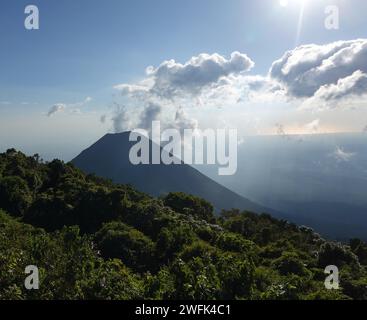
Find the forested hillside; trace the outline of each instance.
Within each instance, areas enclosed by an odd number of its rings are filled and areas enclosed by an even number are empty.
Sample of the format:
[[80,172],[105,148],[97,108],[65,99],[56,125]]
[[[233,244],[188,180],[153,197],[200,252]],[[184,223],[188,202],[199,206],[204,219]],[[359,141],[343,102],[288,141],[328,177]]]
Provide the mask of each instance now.
[[[125,185],[119,185],[91,175],[86,175],[71,164],[65,164],[57,160],[44,164],[38,156],[28,157],[14,150],[9,150],[0,157],[0,299],[367,299],[367,245],[358,239],[351,240],[349,245],[328,242],[310,229],[274,219],[266,214],[259,215],[236,210],[224,211],[220,217],[214,216],[212,205],[204,200],[181,193],[171,193],[158,200]],[[326,290],[324,286],[324,267],[334,264],[340,268],[341,289],[336,291]],[[40,290],[29,291],[24,288],[24,270],[27,265],[37,265],[40,271]]]

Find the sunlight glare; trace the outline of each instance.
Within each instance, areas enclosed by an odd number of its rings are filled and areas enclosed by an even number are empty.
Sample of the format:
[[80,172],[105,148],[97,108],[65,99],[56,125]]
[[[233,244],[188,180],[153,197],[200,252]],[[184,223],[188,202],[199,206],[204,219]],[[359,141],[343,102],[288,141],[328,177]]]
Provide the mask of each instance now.
[[292,3],[297,3],[303,5],[309,0],[279,0],[279,2],[280,6],[285,7],[289,7],[287,6],[291,4]]

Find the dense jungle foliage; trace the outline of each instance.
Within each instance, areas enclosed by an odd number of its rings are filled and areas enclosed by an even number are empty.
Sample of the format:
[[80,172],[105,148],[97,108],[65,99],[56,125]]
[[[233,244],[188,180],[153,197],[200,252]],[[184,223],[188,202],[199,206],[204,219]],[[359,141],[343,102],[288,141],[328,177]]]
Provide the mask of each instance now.
[[[0,155],[0,299],[283,299],[367,299],[367,245],[358,239],[351,240],[349,244],[330,242],[306,227],[299,227],[286,221],[277,220],[266,214],[257,214],[235,210],[223,211],[219,217],[214,215],[212,205],[204,200],[181,193],[171,193],[157,200],[126,185],[117,185],[96,176],[86,175],[74,166],[57,160],[45,164],[37,155],[29,157],[12,149]],[[340,267],[340,290],[326,290],[324,284],[326,276],[324,270],[329,264]],[[40,273],[40,290],[26,290],[24,283],[26,277],[25,268],[29,265],[38,266]]]

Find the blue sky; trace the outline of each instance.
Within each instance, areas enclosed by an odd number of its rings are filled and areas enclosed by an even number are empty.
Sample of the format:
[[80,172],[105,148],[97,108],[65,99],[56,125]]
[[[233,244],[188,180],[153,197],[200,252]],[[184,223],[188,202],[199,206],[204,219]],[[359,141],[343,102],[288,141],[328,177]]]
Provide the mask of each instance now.
[[[365,24],[366,0],[307,0],[300,36],[297,40],[297,28],[302,0],[290,0],[287,7],[279,6],[279,0],[182,0],[110,0],[106,1],[90,0],[64,0],[30,1],[40,9],[40,30],[30,31],[24,28],[24,8],[31,2],[19,0],[2,0],[0,7],[0,121],[1,149],[13,145],[23,148],[30,152],[38,147],[48,156],[58,156],[67,159],[111,128],[107,124],[101,125],[98,118],[110,111],[118,93],[112,87],[122,83],[137,83],[145,77],[145,69],[149,66],[158,66],[164,61],[171,59],[183,63],[202,53],[211,54],[215,53],[228,58],[234,50],[244,53],[255,62],[255,67],[248,71],[249,75],[266,75],[273,62],[298,45],[312,43],[321,45],[340,40],[367,38]],[[58,103],[75,106],[79,105],[85,116],[76,116],[71,119],[63,115],[56,119],[44,119],[50,108]],[[340,11],[340,30],[328,30],[324,29],[325,5],[338,4]],[[200,118],[200,110],[194,109],[188,112]],[[65,143],[73,139],[72,147],[66,148]],[[241,111],[237,107],[231,110],[232,115]],[[83,104],[87,97],[91,98],[90,102]],[[320,118],[310,116],[309,120]],[[45,130],[49,138],[45,138]]]

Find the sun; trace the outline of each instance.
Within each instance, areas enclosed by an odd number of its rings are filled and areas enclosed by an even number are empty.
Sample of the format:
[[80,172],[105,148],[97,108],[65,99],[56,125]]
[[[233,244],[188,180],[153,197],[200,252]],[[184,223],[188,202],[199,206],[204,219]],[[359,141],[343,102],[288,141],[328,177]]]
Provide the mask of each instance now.
[[279,0],[279,2],[280,6],[285,7],[286,7],[291,3],[297,3],[304,4],[308,1],[306,0]]

